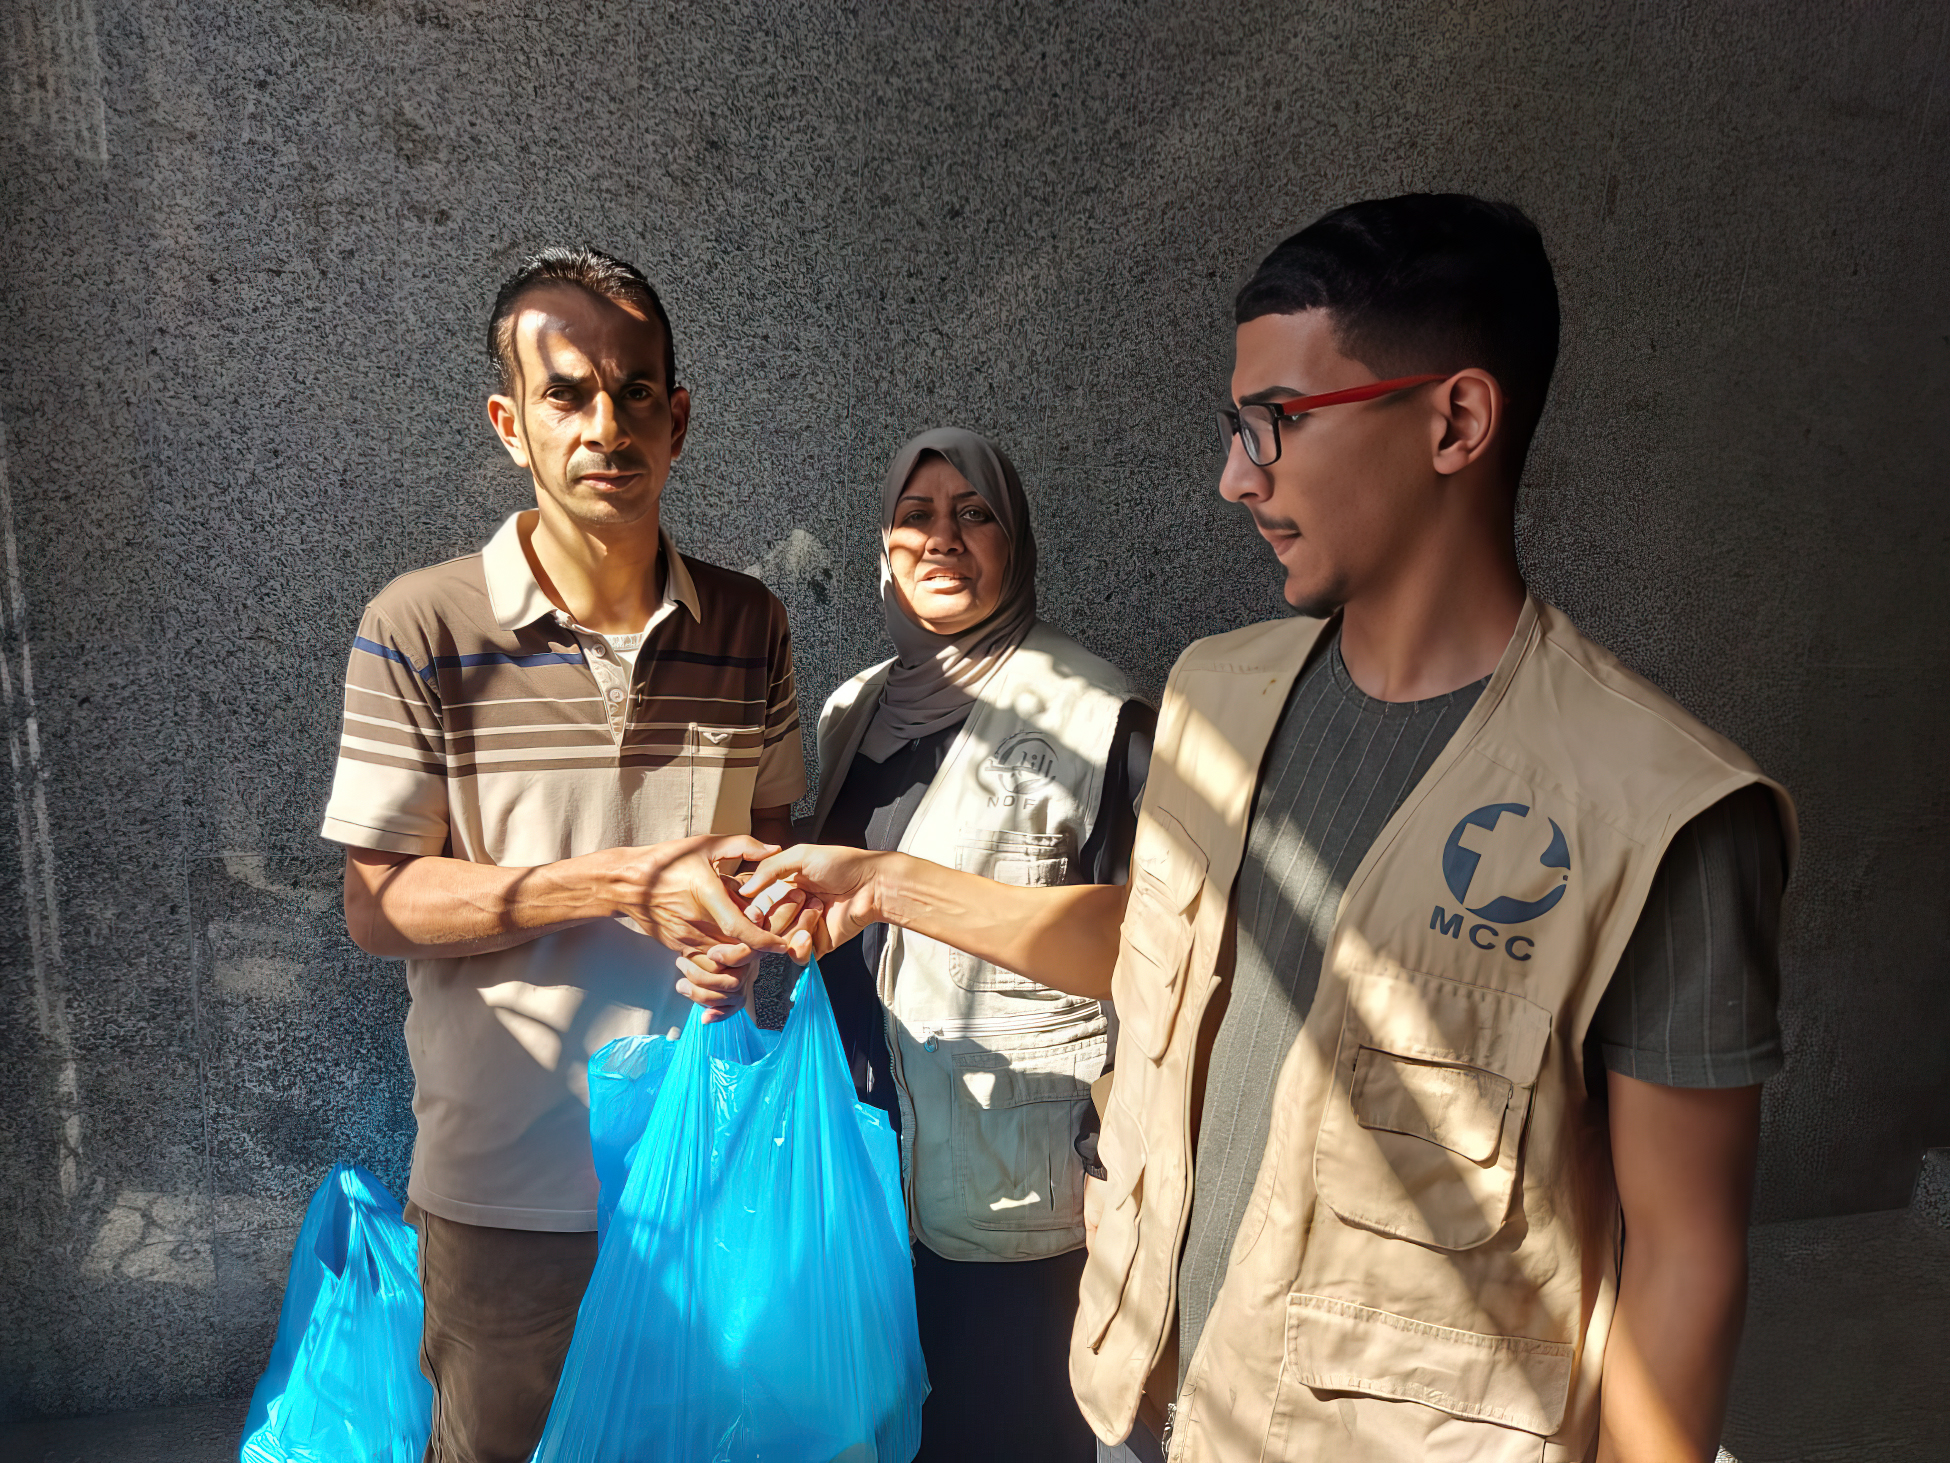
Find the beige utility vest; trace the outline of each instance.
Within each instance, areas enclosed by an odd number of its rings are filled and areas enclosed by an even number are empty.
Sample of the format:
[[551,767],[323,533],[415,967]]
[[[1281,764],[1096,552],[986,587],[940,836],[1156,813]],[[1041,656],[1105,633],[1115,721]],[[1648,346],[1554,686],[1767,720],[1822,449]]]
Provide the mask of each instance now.
[[[1598,1112],[1586,1101],[1582,1043],[1671,838],[1695,815],[1761,775],[1746,757],[1533,598],[1478,704],[1381,833],[1342,893],[1312,1009],[1278,1076],[1265,1157],[1177,1405],[1173,1463],[1585,1460],[1595,1451],[1602,1356],[1614,1305],[1620,1218]],[[1102,1438],[1123,1437],[1174,1323],[1176,1270],[1192,1202],[1191,1098],[1200,1025],[1226,971],[1229,907],[1261,761],[1289,692],[1325,622],[1287,619],[1198,642],[1180,660],[1165,691],[1112,992],[1123,1024],[1100,1147],[1111,1183],[1083,1283],[1070,1367],[1082,1411]],[[1793,807],[1777,792],[1792,842]]]
[[[1068,996],[930,939],[889,926],[877,977],[902,1120],[901,1159],[911,1232],[937,1254],[955,1260],[1004,1261],[1044,1258],[1082,1245],[1082,1168],[1073,1148],[1079,1120],[1107,1054],[1107,1022],[1100,1001]],[[1059,632],[1039,622],[980,694],[901,840],[900,851],[1008,883],[1044,887],[1079,882],[1077,860],[1099,809],[1107,759],[1128,686],[1121,673]],[[823,786],[814,829],[822,826],[878,704],[892,661],[862,673],[835,692],[822,713],[818,737]]]

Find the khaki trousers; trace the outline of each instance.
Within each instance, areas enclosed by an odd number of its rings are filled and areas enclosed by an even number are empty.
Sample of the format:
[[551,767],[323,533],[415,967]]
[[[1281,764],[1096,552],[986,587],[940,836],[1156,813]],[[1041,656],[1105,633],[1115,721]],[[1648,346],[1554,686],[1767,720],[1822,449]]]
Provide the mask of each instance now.
[[476,1226],[445,1219],[409,1205],[406,1214],[419,1232],[419,1269],[426,1302],[421,1364],[435,1391],[433,1422],[425,1463],[526,1463],[540,1438],[570,1341],[580,1301],[596,1260],[597,1234],[513,1230]]

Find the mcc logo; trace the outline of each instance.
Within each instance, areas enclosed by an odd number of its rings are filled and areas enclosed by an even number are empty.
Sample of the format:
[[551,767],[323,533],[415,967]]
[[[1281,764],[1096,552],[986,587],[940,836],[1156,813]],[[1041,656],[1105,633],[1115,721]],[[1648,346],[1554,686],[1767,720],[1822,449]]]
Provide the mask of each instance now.
[[1435,905],[1429,928],[1454,939],[1464,938],[1465,913],[1482,921],[1469,927],[1466,938],[1477,948],[1488,952],[1500,946],[1510,959],[1529,960],[1536,941],[1527,935],[1506,935],[1497,927],[1531,922],[1548,913],[1561,901],[1569,882],[1571,862],[1567,839],[1555,820],[1545,817],[1549,835],[1532,819],[1529,804],[1495,803],[1472,810],[1455,825],[1442,851],[1441,866],[1447,889],[1462,908],[1452,914],[1441,904]]

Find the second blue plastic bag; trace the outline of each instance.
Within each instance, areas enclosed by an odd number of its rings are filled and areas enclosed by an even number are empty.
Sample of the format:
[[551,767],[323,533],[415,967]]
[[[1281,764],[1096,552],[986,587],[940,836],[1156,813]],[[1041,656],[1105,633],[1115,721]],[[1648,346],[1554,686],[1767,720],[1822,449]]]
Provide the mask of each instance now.
[[590,1062],[592,1139],[601,1184],[604,1237],[536,1463],[639,1463],[677,1459],[719,1463],[909,1463],[919,1446],[921,1409],[928,1390],[919,1344],[896,1140],[882,1114],[857,1102],[817,966],[801,975],[784,1032],[761,1032],[745,1014],[710,1024],[694,1011],[678,1042],[635,1037],[606,1045]]
[[417,1235],[404,1221],[399,1203],[373,1175],[360,1167],[337,1163],[308,1205],[294,1248],[273,1351],[251,1400],[240,1455],[242,1463],[420,1463],[430,1432],[432,1391],[418,1364],[424,1308],[417,1272]]

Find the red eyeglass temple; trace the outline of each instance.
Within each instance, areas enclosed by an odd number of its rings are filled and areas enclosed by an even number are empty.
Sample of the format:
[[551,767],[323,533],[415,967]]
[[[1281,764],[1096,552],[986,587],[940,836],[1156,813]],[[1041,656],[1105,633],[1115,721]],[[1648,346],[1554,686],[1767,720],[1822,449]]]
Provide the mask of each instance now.
[[1267,403],[1271,410],[1282,416],[1294,416],[1322,407],[1371,399],[1410,387],[1446,379],[1446,372],[1381,381],[1339,391],[1300,397],[1281,402]]

